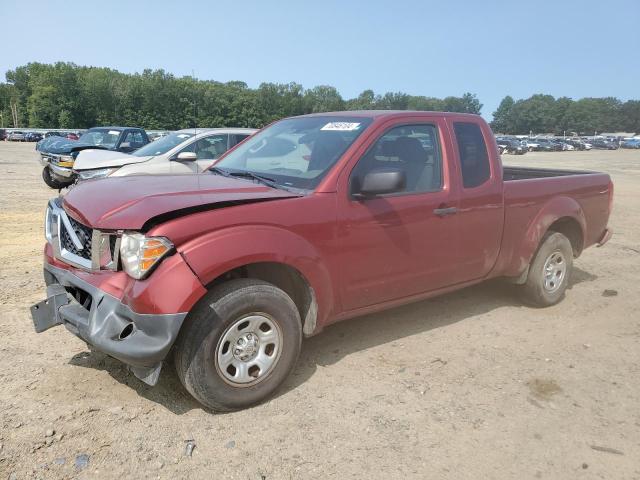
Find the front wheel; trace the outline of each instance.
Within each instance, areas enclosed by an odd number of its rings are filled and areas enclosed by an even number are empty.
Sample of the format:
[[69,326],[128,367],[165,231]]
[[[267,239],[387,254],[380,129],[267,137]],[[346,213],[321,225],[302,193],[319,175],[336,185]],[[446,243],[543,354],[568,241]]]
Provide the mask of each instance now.
[[178,376],[185,387],[200,403],[216,411],[229,411],[247,407],[266,399],[281,385],[295,365],[301,348],[302,328],[299,312],[291,298],[282,290],[267,282],[251,279],[236,279],[215,287],[196,305],[186,318],[175,347],[175,364]]
[[50,170],[48,166],[45,166],[42,172],[42,176],[44,181],[50,188],[55,189],[61,189],[70,186],[74,181],[63,182],[58,180],[52,175]]
[[532,306],[541,307],[551,306],[559,302],[563,298],[571,276],[573,264],[573,250],[569,239],[563,234],[556,232],[548,232],[542,239],[540,246],[531,263],[526,282],[519,287],[524,301]]

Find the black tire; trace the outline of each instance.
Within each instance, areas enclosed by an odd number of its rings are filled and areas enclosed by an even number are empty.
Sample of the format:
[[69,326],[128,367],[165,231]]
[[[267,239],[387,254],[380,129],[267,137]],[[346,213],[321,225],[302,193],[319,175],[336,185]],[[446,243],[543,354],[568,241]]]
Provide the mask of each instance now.
[[[569,239],[563,234],[556,232],[548,232],[543,238],[538,249],[531,262],[526,282],[519,287],[521,296],[524,302],[534,307],[546,307],[556,304],[564,298],[565,292],[570,280],[573,264],[573,250]],[[545,265],[549,259],[554,266],[551,271],[557,271],[564,262],[564,273],[559,281],[557,274],[550,276],[548,280],[545,273]],[[556,263],[559,258],[563,259],[561,263]]]
[[[282,290],[267,282],[251,279],[235,279],[215,287],[194,307],[185,320],[174,348],[174,360],[177,373],[183,385],[196,400],[215,411],[230,411],[248,407],[266,399],[281,385],[295,366],[300,352],[302,337],[302,326],[299,313],[292,299]],[[278,357],[262,379],[247,385],[232,385],[224,377],[218,366],[217,354],[219,345],[225,334],[242,318],[256,313],[265,314],[275,323],[279,333],[281,346],[278,350]]]
[[74,181],[62,182],[52,177],[49,167],[44,167],[42,172],[42,176],[44,181],[50,188],[55,189],[61,189],[70,186]]

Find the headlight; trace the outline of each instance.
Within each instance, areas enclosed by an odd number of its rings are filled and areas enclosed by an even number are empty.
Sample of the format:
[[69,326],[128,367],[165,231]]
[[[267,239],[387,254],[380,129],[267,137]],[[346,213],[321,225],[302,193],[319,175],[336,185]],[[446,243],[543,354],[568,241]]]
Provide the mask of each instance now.
[[146,237],[142,234],[138,233],[124,233],[121,239],[120,250],[120,256],[123,268],[127,274],[136,279],[144,279],[160,261],[173,250],[173,244],[167,239],[163,237]]
[[116,168],[106,168],[102,169],[80,170],[76,172],[81,180],[86,180],[106,177],[117,170]]
[[75,160],[73,156],[69,155],[61,155],[58,160],[58,166],[63,167],[73,167]]
[[45,217],[45,237],[47,241],[47,242],[51,243],[52,241],[52,234],[51,230],[52,224],[52,209],[48,206],[46,210]]

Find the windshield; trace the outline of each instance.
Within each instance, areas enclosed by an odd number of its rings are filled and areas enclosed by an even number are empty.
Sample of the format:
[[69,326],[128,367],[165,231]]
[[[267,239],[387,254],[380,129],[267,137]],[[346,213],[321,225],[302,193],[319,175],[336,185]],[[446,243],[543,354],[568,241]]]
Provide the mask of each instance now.
[[107,148],[113,148],[117,143],[119,136],[120,138],[121,131],[117,130],[89,130],[80,137],[78,141],[97,146],[103,146]]
[[186,141],[194,136],[194,133],[179,132],[175,132],[158,139],[148,144],[131,154],[140,157],[145,156],[152,156],[165,154],[170,150]]
[[347,149],[371,122],[371,118],[334,116],[320,116],[316,117],[301,117],[282,120],[276,123],[248,139],[241,145],[219,161],[214,167],[230,172],[249,172],[265,176],[282,186],[309,190],[315,188]]

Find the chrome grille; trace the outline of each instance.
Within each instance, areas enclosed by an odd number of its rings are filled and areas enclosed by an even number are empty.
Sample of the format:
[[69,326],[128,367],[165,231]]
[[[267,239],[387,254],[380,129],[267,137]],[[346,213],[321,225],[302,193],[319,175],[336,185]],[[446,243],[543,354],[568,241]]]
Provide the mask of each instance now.
[[64,225],[60,232],[60,239],[62,247],[66,250],[87,260],[91,261],[92,235],[92,229],[83,225],[72,218],[68,216],[69,222],[78,239],[79,239],[82,245],[82,248],[77,248],[72,239],[65,225]]
[[121,232],[103,232],[84,225],[69,216],[62,207],[61,199],[55,199],[50,201],[47,209],[45,225],[45,236],[53,248],[54,256],[65,263],[87,270],[98,270],[102,269],[117,270],[119,261],[119,253]]

